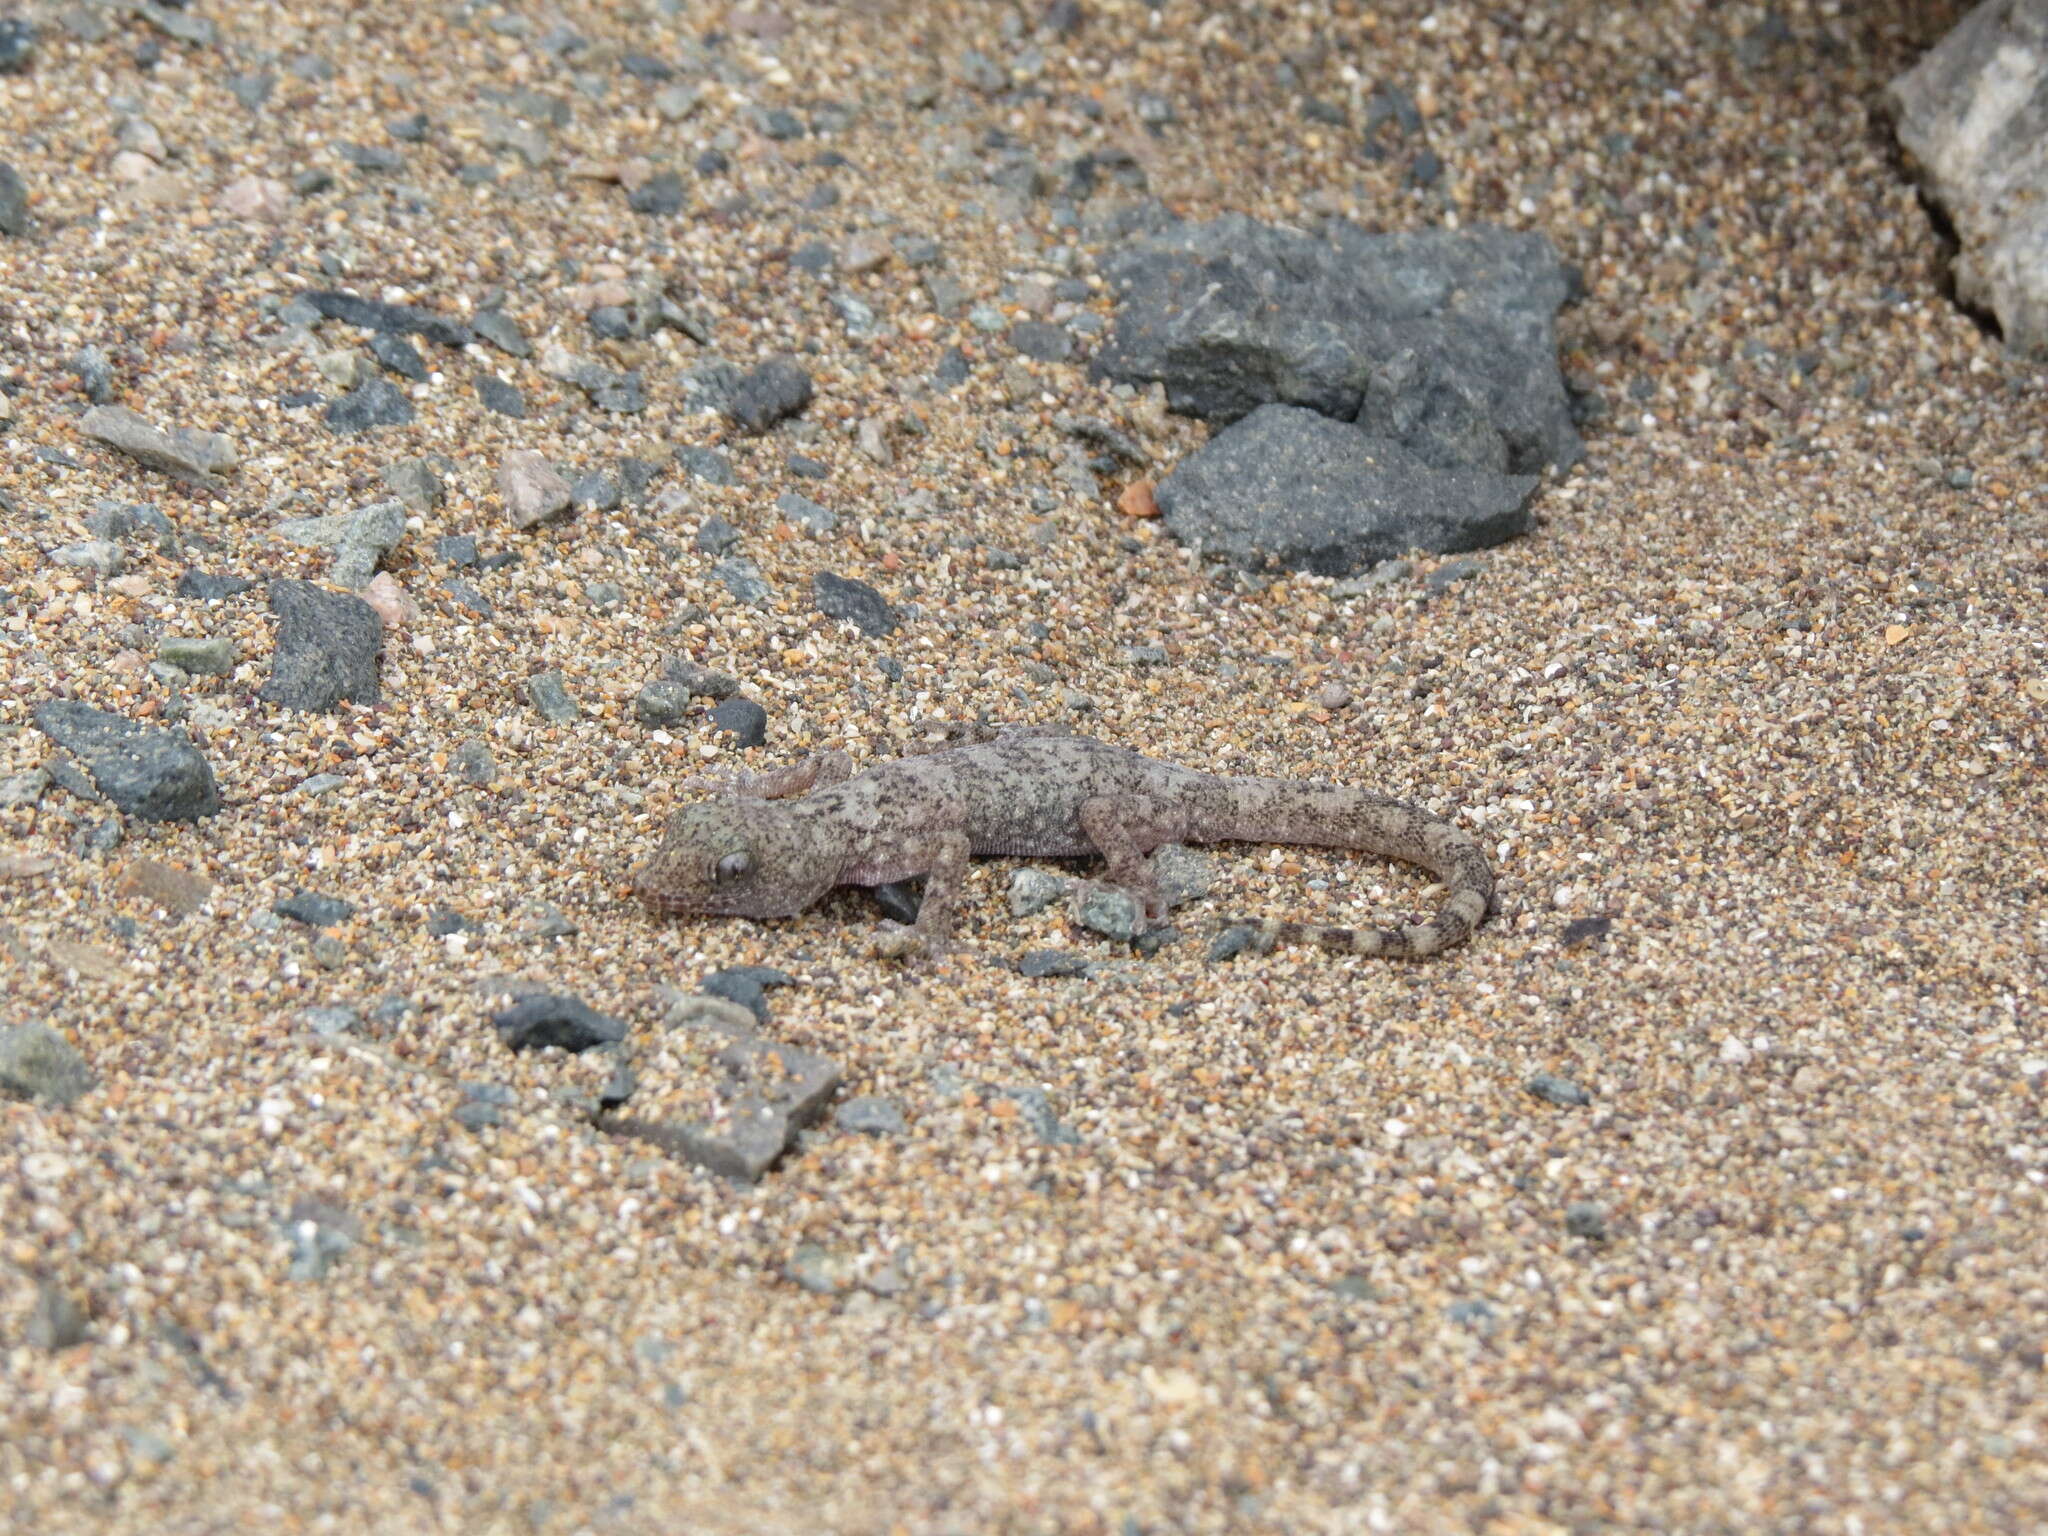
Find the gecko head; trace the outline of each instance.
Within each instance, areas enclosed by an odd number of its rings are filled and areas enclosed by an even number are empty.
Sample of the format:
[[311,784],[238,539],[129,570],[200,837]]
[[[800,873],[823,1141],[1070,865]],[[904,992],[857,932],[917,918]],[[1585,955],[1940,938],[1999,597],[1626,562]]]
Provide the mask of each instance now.
[[836,869],[818,870],[816,854],[808,848],[797,815],[788,807],[764,800],[733,797],[683,807],[670,818],[661,846],[632,876],[633,892],[652,909],[668,914],[699,913],[764,917],[792,916],[812,904],[835,884]]

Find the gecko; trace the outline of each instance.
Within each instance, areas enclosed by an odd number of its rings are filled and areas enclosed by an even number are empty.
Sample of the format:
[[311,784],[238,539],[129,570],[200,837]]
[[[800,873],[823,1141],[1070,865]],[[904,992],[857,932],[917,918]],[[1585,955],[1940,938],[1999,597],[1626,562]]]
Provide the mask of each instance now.
[[[855,774],[845,752],[828,752],[765,774],[744,773],[716,785],[720,793],[675,811],[656,852],[630,875],[633,892],[656,913],[783,917],[797,915],[839,885],[875,886],[923,875],[925,893],[913,925],[884,924],[880,948],[885,955],[930,958],[948,948],[969,858],[1102,856],[1108,884],[1140,902],[1148,926],[1164,922],[1167,906],[1151,868],[1150,853],[1165,843],[1255,842],[1353,849],[1420,865],[1436,875],[1448,891],[1434,918],[1409,926],[1348,928],[1270,920],[1250,924],[1255,951],[1305,941],[1344,953],[1411,958],[1428,956],[1465,940],[1488,914],[1494,890],[1493,871],[1475,838],[1449,822],[1393,798],[1338,784],[1208,773],[1150,758],[1121,746],[1047,727],[1010,727],[988,738],[886,761]],[[948,727],[948,732],[989,734],[989,726]]]

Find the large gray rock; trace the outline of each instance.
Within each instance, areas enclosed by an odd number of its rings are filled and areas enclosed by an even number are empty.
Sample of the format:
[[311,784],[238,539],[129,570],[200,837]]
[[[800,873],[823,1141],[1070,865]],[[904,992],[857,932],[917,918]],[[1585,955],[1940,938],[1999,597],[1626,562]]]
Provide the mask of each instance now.
[[2010,348],[2024,355],[2048,359],[2048,0],[1984,0],[1918,63],[1887,86],[1884,100],[1896,119],[1897,134],[1931,200],[1944,210],[1960,242],[1953,270],[1958,299],[1995,317]]
[[1121,301],[1113,332],[1094,363],[1096,374],[1136,384],[1163,382],[1171,408],[1223,427],[1269,402],[1296,405],[1388,435],[1431,465],[1519,473],[1571,465],[1582,453],[1557,360],[1555,313],[1571,294],[1571,281],[1544,236],[1492,227],[1374,234],[1335,218],[1305,233],[1230,215],[1205,224],[1180,224],[1134,240],[1103,263]]
[[1182,462],[1157,489],[1157,500],[1169,529],[1184,542],[1248,568],[1276,565],[1327,575],[1345,575],[1417,548],[1441,553],[1494,545],[1527,530],[1536,476],[1435,467],[1392,440],[1296,406],[1266,405],[1221,432]]
[[32,715],[37,728],[84,766],[96,789],[122,812],[145,820],[193,820],[219,811],[220,799],[211,766],[183,731],[140,723],[77,701],[59,700],[39,704]]
[[356,596],[329,592],[306,581],[282,579],[269,583],[269,604],[280,620],[271,676],[260,694],[267,701],[298,711],[329,711],[343,700],[374,705],[380,701],[378,657],[383,641],[383,621],[374,608]]

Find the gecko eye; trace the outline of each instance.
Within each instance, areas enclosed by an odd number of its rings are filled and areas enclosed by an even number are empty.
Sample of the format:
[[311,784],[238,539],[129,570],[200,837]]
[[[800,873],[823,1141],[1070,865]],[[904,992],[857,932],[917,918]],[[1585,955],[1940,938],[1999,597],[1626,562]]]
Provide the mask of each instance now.
[[727,854],[718,861],[714,873],[714,883],[721,885],[746,878],[753,872],[754,862],[751,853],[740,851]]

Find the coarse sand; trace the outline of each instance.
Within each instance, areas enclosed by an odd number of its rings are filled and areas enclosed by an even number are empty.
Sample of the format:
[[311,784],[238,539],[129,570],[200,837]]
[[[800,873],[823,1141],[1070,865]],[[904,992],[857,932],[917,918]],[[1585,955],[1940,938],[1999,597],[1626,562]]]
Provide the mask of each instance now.
[[[33,51],[0,81],[0,152],[26,188],[31,228],[0,243],[0,742],[0,1026],[41,1020],[77,1047],[98,1083],[71,1106],[0,1101],[0,1527],[25,1532],[2009,1532],[2048,1528],[2048,1046],[2041,1034],[2048,919],[2048,415],[2043,378],[1943,297],[1939,241],[1874,110],[1879,90],[1962,14],[1957,3],[1143,4],[199,4],[188,8],[31,5]],[[1149,194],[1180,215],[1539,229],[1584,276],[1561,363],[1587,402],[1585,460],[1540,490],[1536,530],[1432,581],[1434,556],[1363,590],[1209,568],[1118,500],[1203,441],[1202,427],[1088,378],[1117,208]],[[1499,907],[1468,946],[1414,967],[1300,950],[1207,963],[1204,922],[1237,911],[1368,921],[1431,905],[1415,870],[1339,853],[1228,847],[1176,940],[1147,958],[1005,902],[1013,864],[978,864],[955,956],[910,974],[871,955],[875,903],[848,893],[791,922],[654,919],[623,884],[685,778],[833,747],[886,756],[920,716],[1057,722],[1196,766],[1359,782],[1460,818],[1497,860]],[[598,1058],[508,1051],[488,1018],[520,986],[567,992],[644,1035],[711,969],[774,964],[767,1033],[838,1063],[867,1133],[823,1118],[757,1186],[738,1186],[588,1123]],[[332,554],[275,537],[278,523],[383,500],[391,464],[446,457],[392,551],[381,704],[299,715],[260,699],[274,634],[264,577],[327,578]],[[32,709],[67,697],[185,726],[217,772],[224,810],[198,823],[131,823],[33,772],[50,751]],[[533,355],[408,337],[427,369],[290,301],[316,288],[513,321]],[[690,406],[682,378],[714,356],[746,366],[792,354],[817,389],[803,415],[757,438]],[[80,435],[89,388],[159,424],[227,434],[240,464],[181,481]],[[736,752],[701,700],[650,728],[634,698],[674,655],[726,672],[766,711],[767,745]],[[497,477],[516,448],[596,487],[567,519],[514,528]],[[160,508],[108,574],[51,562],[105,500]],[[871,583],[903,621],[874,639],[814,609],[817,572]],[[413,421],[342,435],[310,400],[380,376]],[[1062,413],[1099,416],[1143,446],[1088,493]],[[602,409],[550,348],[642,380],[643,411]],[[770,591],[743,603],[696,539],[716,516]],[[232,641],[224,674],[151,671],[166,639]],[[1003,333],[1020,320],[1067,328],[1075,359],[1036,361]],[[324,930],[272,912],[301,889],[355,905]],[[1076,948],[1089,975],[1027,980],[1017,953]],[[211,603],[175,594],[186,566],[258,582]],[[549,721],[527,679],[554,669],[577,715]],[[718,447],[735,484],[686,473],[676,447]],[[523,419],[485,408],[484,376],[517,391]],[[667,292],[677,324],[619,326]]]

